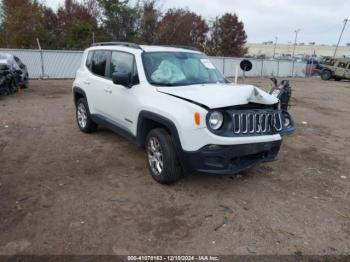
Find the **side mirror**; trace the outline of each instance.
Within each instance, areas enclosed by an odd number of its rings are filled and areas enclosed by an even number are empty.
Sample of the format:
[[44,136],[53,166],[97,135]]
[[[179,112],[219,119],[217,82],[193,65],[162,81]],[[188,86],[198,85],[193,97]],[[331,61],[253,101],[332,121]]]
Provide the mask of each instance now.
[[117,85],[121,85],[127,88],[131,88],[131,75],[130,73],[126,73],[114,72],[112,75],[112,79],[113,83]]

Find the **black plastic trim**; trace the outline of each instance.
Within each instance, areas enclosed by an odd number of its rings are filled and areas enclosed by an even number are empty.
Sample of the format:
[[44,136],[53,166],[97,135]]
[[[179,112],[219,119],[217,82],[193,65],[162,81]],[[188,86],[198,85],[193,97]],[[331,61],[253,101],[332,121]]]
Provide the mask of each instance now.
[[223,175],[234,175],[241,171],[260,163],[274,161],[278,159],[278,154],[282,140],[260,143],[236,145],[208,145],[195,152],[183,152],[185,162],[181,164],[186,167],[187,172],[200,174]]
[[139,49],[143,51],[143,49],[138,44],[127,42],[97,42],[99,43],[95,43],[91,45],[92,47],[101,46],[121,46],[137,49]]
[[75,105],[76,103],[76,95],[77,93],[82,95],[83,97],[87,98],[85,91],[79,87],[74,86],[73,89],[73,97]]
[[176,143],[176,146],[178,150],[182,150],[180,139],[175,124],[170,120],[163,116],[149,111],[144,110],[139,113],[139,114],[137,126],[137,138],[141,146],[144,142],[145,138],[148,135],[141,131],[143,131],[145,123],[145,121],[150,120],[160,124],[161,125],[167,128],[171,133]]
[[103,126],[120,135],[135,144],[137,144],[137,140],[135,136],[127,129],[109,119],[105,117],[98,114],[91,114],[91,117],[93,121],[99,125]]

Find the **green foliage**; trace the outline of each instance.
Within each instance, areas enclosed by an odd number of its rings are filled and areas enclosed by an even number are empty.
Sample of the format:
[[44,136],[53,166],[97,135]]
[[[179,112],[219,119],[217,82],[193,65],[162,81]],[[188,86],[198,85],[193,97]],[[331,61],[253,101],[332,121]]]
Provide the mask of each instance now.
[[238,16],[235,14],[226,13],[221,17],[217,17],[211,28],[211,37],[207,43],[206,50],[209,54],[213,55],[224,56],[234,56],[239,57],[244,55],[247,53],[247,49],[245,47],[247,36],[245,31],[243,22],[239,21]]
[[37,48],[36,38],[40,39],[42,47],[48,49],[83,49],[91,45],[94,36],[95,42],[108,41],[125,41],[149,44],[184,45],[194,46],[211,55],[234,56],[243,56],[247,51],[245,45],[247,37],[244,28],[244,24],[238,18],[236,14],[226,14],[217,18],[211,26],[199,15],[187,9],[169,9],[163,14],[157,6],[158,0],[138,0],[134,6],[127,0],[65,0],[64,4],[54,11],[37,0],[0,0],[0,47],[19,48]]
[[120,1],[122,0],[97,0],[101,8],[103,13],[102,20],[103,26],[108,34],[111,38],[111,40],[118,41],[129,41],[134,38],[135,38],[136,34],[135,27],[138,16],[138,12],[137,8],[129,6],[129,0]]
[[68,44],[70,48],[77,49],[85,46],[85,48],[89,46],[92,40],[93,28],[92,24],[86,23],[76,22],[71,25],[69,34],[68,35]]

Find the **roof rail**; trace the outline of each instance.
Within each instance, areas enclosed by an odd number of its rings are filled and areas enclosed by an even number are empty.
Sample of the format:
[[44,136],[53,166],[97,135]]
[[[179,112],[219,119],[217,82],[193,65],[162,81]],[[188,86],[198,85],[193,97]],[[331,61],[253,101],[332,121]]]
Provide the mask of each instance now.
[[192,46],[182,45],[161,45],[167,47],[179,48],[186,49],[190,50],[202,52],[197,48]]
[[112,46],[110,45],[118,46],[122,46],[138,49],[143,50],[138,44],[126,42],[99,42],[97,43],[93,43],[92,46]]

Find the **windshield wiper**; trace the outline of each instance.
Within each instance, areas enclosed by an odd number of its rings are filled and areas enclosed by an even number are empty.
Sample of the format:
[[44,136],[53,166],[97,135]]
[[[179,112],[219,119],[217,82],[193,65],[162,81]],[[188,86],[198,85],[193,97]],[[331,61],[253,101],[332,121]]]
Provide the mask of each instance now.
[[154,81],[150,82],[150,84],[160,86],[176,86],[176,84],[169,83],[165,83],[153,82]]

